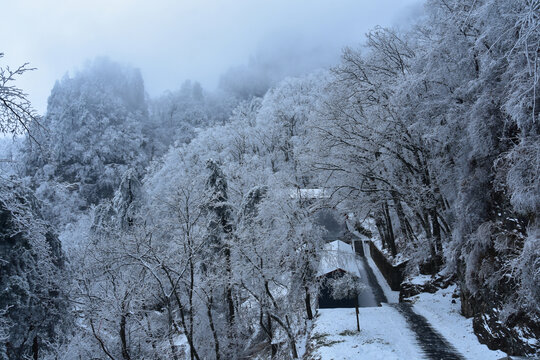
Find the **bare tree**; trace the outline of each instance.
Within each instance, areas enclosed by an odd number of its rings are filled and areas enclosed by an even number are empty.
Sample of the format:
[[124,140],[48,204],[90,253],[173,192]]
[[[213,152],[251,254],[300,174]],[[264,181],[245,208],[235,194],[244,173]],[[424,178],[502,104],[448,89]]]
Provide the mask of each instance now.
[[[33,124],[39,124],[38,120],[38,116],[27,97],[28,95],[21,89],[14,84],[17,78],[27,72],[36,69],[29,67],[28,62],[12,70],[8,65],[4,67],[0,66],[0,132],[4,134],[11,134],[15,135],[25,133],[29,133],[30,129]],[[4,57],[4,53],[0,53],[0,59]]]

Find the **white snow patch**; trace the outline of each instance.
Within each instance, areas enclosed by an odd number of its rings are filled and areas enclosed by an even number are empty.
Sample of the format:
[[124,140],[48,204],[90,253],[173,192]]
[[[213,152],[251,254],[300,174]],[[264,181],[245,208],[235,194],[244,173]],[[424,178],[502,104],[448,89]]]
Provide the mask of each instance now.
[[506,354],[501,351],[496,351],[490,350],[485,344],[480,344],[476,336],[473,331],[472,320],[464,317],[460,314],[460,299],[456,298],[455,304],[452,303],[452,295],[457,288],[454,284],[446,289],[442,289],[433,294],[423,293],[411,298],[414,303],[414,310],[428,320],[432,327],[442,334],[466,359],[481,359],[486,360],[503,358]]
[[359,308],[360,333],[356,331],[356,324],[355,309],[319,309],[309,341],[311,349],[310,354],[304,358],[325,360],[336,359],[362,359],[377,360],[420,359],[424,358],[416,342],[414,334],[408,327],[403,317],[394,309],[388,306],[372,308]]
[[418,275],[408,279],[408,282],[414,285],[423,285],[431,281],[432,280],[432,276],[428,275]]

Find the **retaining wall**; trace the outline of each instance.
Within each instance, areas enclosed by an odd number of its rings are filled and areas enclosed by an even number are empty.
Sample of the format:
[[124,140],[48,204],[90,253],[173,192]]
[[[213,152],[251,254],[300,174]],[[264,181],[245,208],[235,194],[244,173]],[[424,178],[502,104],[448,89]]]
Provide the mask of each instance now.
[[375,263],[393,291],[400,291],[400,286],[404,279],[405,270],[406,262],[402,263],[397,266],[393,266],[387,259],[384,255],[377,247],[372,241],[367,241],[370,250],[371,256]]

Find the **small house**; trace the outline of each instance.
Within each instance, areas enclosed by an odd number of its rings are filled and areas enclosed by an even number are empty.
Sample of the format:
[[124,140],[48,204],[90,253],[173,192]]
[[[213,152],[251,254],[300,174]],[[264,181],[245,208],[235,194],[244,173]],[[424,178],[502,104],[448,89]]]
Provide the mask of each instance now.
[[358,301],[358,294],[342,299],[334,299],[331,295],[331,290],[328,286],[326,280],[331,279],[335,279],[343,276],[348,273],[360,281],[360,275],[356,260],[356,255],[351,245],[339,240],[335,240],[326,244],[318,269],[317,276],[321,282],[321,286],[318,299],[319,308],[352,308],[356,306]]

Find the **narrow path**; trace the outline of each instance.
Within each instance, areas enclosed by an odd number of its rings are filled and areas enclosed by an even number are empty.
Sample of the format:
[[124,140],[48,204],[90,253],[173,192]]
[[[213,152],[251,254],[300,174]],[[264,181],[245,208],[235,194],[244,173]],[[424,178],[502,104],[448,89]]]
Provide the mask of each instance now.
[[[378,282],[376,277],[371,268],[367,262],[365,256],[357,256],[357,263],[360,262],[359,266],[359,270],[361,275],[366,276],[367,283],[366,285],[370,287],[378,307],[381,306],[381,303],[387,303],[388,301],[379,283]],[[360,307],[364,307],[361,302],[359,304]]]
[[[408,325],[415,335],[417,341],[427,358],[433,360],[464,360],[464,358],[447,340],[430,325],[426,318],[414,312],[411,305],[407,303],[400,303],[396,304],[387,304],[396,309],[405,319]],[[368,282],[371,287],[376,299],[379,304],[388,302],[386,297],[378,281],[365,256],[359,257],[362,263],[368,278]]]
[[426,318],[414,312],[411,305],[407,303],[400,303],[398,304],[388,304],[391,306],[404,316],[408,324],[416,335],[417,340],[423,351],[429,359],[438,360],[463,360],[464,358],[459,353],[444,337],[431,327]]

